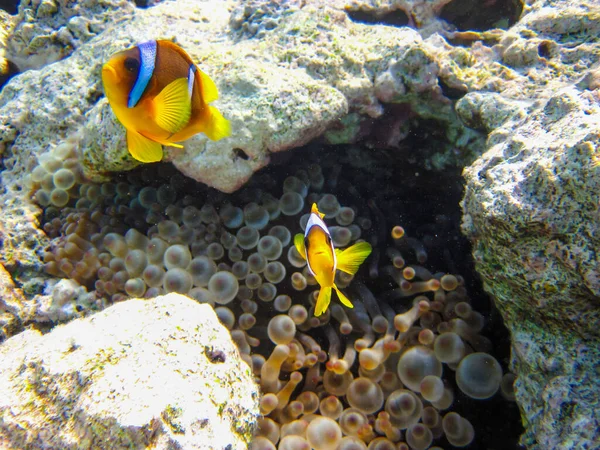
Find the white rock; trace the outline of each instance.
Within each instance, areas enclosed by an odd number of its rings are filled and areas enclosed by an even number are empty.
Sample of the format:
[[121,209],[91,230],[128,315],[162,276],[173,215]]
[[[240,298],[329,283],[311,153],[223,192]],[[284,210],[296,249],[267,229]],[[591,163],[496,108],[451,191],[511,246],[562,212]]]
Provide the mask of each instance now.
[[75,320],[44,335],[30,329],[6,341],[0,348],[0,442],[12,448],[144,448],[222,449],[245,449],[252,433],[258,413],[258,391],[249,368],[240,358],[227,330],[220,324],[212,308],[175,293],[149,300],[132,300],[117,304],[89,318]]

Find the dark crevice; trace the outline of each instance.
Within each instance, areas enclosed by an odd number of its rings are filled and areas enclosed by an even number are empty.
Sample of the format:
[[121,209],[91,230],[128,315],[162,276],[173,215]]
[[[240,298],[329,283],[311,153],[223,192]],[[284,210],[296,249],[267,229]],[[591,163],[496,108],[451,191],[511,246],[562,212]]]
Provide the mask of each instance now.
[[238,158],[244,160],[248,160],[251,158],[250,157],[243,149],[239,148],[234,148],[233,150],[234,158]]
[[14,76],[20,72],[20,71],[17,65],[11,61],[5,59],[4,61],[0,60],[0,89]]
[[538,55],[542,58],[550,59],[553,55],[553,50],[555,45],[553,42],[549,41],[542,41],[538,46]]
[[449,23],[453,25],[460,31],[484,31],[498,28],[507,29],[517,22],[523,10],[523,4],[521,0],[476,0],[455,0],[443,7],[440,17]]
[[360,10],[346,10],[347,13],[351,20],[358,23],[371,24],[386,25],[400,27],[405,26],[409,24],[409,19],[405,12],[399,9],[383,13],[376,11]]
[[0,0],[0,9],[2,9],[9,13],[9,14],[13,15],[17,13],[20,2],[19,0]]
[[441,89],[444,96],[448,98],[453,100],[457,100],[461,98],[469,92],[465,89],[461,89],[449,86],[443,80],[439,78],[438,83]]
[[142,8],[147,8],[151,6],[153,6],[154,3],[157,3],[150,0],[135,0],[135,3],[137,7]]

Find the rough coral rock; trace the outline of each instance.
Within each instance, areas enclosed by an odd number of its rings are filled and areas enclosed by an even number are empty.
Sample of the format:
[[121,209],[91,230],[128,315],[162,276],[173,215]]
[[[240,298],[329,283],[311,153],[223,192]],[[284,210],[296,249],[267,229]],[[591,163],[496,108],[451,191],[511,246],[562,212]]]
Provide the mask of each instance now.
[[105,0],[100,2],[95,0],[88,0],[73,2],[62,0],[21,0],[19,4],[18,12],[11,20],[9,27],[10,31],[6,40],[6,57],[16,63],[23,70],[39,68],[68,56],[77,48],[102,32],[108,25],[119,17],[132,14],[135,9],[135,2],[127,0]]
[[27,320],[31,312],[31,308],[29,308],[22,290],[16,287],[12,278],[9,273],[1,263],[0,266],[0,342],[22,330],[23,325],[23,321]]
[[463,202],[463,230],[473,243],[476,268],[503,315],[512,336],[513,369],[517,375],[516,395],[527,429],[521,441],[531,449],[575,449],[595,448],[600,440],[598,415],[600,399],[593,374],[600,358],[600,336],[598,332],[600,287],[598,226],[599,210],[597,195],[599,186],[600,116],[597,70],[600,58],[597,26],[600,10],[597,5],[539,1],[527,5],[523,16],[517,24],[499,37],[495,49],[511,78],[499,94],[469,93],[457,103],[457,113],[466,124],[489,132],[485,154],[465,171],[466,190]]
[[600,91],[569,87],[557,92],[525,118],[508,122],[491,133],[488,139],[489,150],[465,172],[467,184],[463,207],[463,230],[474,244],[473,254],[487,290],[493,295],[511,333],[513,342],[512,366],[517,375],[516,396],[523,413],[527,430],[521,441],[531,449],[593,448],[600,440],[600,395],[594,375],[600,356],[600,260],[598,192],[600,185]]
[[212,308],[177,294],[148,300],[131,300],[117,304],[87,319],[79,319],[54,329],[46,335],[28,330],[6,341],[0,348],[0,442],[3,448],[50,448],[73,449],[96,448],[186,448],[191,449],[246,448],[258,414],[258,391],[247,365],[242,362],[228,332],[219,322]]
[[[233,136],[214,143],[201,134],[187,141],[184,152],[169,148],[166,157],[188,176],[224,191],[235,191],[257,170],[267,164],[271,153],[294,148],[322,135],[325,131],[345,126],[347,114],[354,114],[364,127],[382,115],[386,102],[406,104],[417,116],[427,120],[438,120],[447,131],[451,143],[438,149],[437,161],[473,159],[467,145],[476,136],[460,123],[453,112],[451,103],[441,92],[436,78],[447,48],[437,49],[426,44],[415,30],[353,23],[343,11],[309,6],[299,9],[285,10],[266,39],[241,39],[231,32],[229,2],[211,3],[180,0],[123,15],[113,27],[75,50],[70,57],[35,72],[26,72],[7,86],[2,95],[4,126],[0,137],[3,147],[19,150],[17,165],[21,168],[27,153],[42,152],[82,126],[81,154],[89,175],[98,180],[108,172],[127,170],[138,164],[126,152],[123,128],[116,121],[105,99],[101,99],[100,66],[111,54],[137,42],[155,38],[176,39],[217,83],[222,96],[216,104],[232,122]],[[348,141],[356,140],[358,133],[346,133]],[[430,163],[439,168],[447,163]],[[426,156],[423,164],[427,165],[430,158]]]

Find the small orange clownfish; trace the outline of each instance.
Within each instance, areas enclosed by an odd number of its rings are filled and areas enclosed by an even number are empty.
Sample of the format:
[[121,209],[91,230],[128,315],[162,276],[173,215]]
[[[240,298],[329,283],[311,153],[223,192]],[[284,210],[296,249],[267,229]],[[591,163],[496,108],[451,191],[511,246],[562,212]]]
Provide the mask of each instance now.
[[117,118],[127,130],[127,146],[130,153],[135,159],[145,163],[161,161],[163,154],[162,145],[183,148],[175,142],[183,141],[198,133],[202,132],[212,140],[217,140],[230,135],[230,124],[216,108],[208,104],[218,98],[217,88],[210,77],[197,68],[187,53],[179,46],[169,41],[158,40],[145,42],[114,55],[104,65],[102,71],[102,79],[106,96]]
[[315,203],[313,203],[310,216],[307,223],[304,235],[296,234],[294,238],[294,244],[300,255],[306,259],[309,269],[319,284],[320,288],[315,309],[315,316],[320,316],[326,311],[331,301],[332,289],[335,290],[341,302],[349,308],[353,308],[352,303],[337,287],[334,282],[336,268],[353,276],[372,250],[371,244],[364,242],[358,242],[343,250],[334,248],[329,230],[323,220],[324,214],[320,213]]

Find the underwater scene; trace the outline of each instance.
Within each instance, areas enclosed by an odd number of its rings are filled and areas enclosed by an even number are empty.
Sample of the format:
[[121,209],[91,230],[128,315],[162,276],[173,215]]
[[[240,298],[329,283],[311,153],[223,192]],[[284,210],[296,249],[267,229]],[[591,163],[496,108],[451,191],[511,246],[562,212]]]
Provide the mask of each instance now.
[[3,0],[0,9],[0,449],[423,450],[600,450],[600,2],[569,0]]

